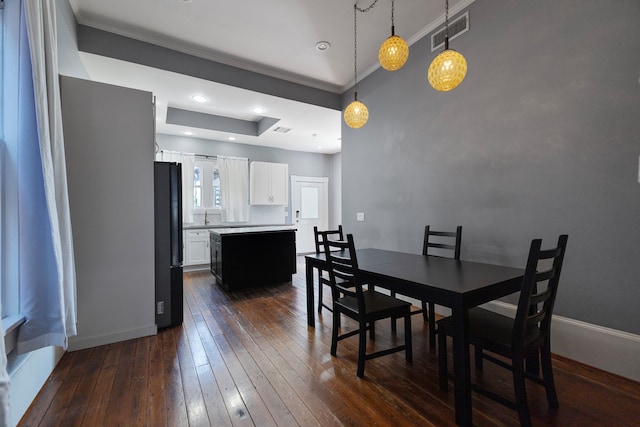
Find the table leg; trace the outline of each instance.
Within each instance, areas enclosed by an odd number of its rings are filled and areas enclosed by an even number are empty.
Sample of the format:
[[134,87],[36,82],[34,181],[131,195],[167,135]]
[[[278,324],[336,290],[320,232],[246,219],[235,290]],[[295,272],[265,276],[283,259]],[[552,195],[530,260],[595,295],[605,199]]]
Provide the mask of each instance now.
[[314,302],[313,269],[313,265],[307,260],[305,261],[306,277],[306,286],[307,308],[307,318],[308,326],[315,327],[315,315]]
[[472,426],[472,407],[470,375],[470,354],[469,341],[468,318],[468,311],[463,307],[454,307],[452,310],[452,315],[454,319],[455,331],[453,338],[453,350],[455,397],[455,412],[456,424],[460,426]]

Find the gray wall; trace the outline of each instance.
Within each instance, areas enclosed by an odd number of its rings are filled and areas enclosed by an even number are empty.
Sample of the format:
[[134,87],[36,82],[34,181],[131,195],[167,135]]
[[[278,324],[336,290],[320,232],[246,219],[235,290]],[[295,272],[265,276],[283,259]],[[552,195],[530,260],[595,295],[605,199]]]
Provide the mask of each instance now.
[[[244,144],[162,134],[156,135],[156,141],[161,149],[215,156],[216,155],[245,157],[253,161],[259,161],[281,163],[287,163],[289,167],[289,175],[320,177],[329,177],[329,201],[330,205],[329,220],[329,226],[336,226],[340,220],[339,212],[332,208],[333,203],[339,202],[341,195],[339,184],[340,180],[339,162],[339,155],[329,155],[294,151]],[[291,223],[292,219],[288,215],[286,222]],[[290,214],[290,209],[286,210]]]
[[153,176],[154,122],[151,93],[61,76],[62,117],[64,124],[65,148],[76,267],[77,285],[78,335],[70,339],[70,350],[107,344],[156,333],[154,306],[155,285],[154,278],[154,191]]
[[[425,72],[432,58],[427,37],[411,46],[408,64],[393,74],[380,69],[359,84],[359,98],[369,107],[369,122],[357,131],[343,125],[342,151],[343,219],[347,231],[355,234],[357,245],[421,252],[422,227],[427,223],[443,229],[463,225],[462,258],[523,267],[531,239],[540,237],[552,245],[560,233],[569,233],[568,250],[556,308],[559,315],[636,334],[640,333],[640,190],[638,165],[640,152],[640,1],[581,0],[518,2],[483,0],[470,5],[470,31],[451,42],[451,46],[465,55],[469,68],[465,81],[450,93],[439,93],[429,86]],[[366,212],[366,222],[355,222],[356,212]],[[344,105],[352,100],[352,91],[343,96]]]

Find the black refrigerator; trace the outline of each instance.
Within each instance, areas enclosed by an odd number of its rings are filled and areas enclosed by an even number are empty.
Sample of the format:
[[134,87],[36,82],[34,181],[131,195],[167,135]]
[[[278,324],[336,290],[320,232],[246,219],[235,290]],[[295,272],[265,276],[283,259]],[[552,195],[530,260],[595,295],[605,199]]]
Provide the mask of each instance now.
[[155,300],[156,324],[158,328],[174,327],[183,323],[183,278],[182,199],[181,164],[168,162],[154,162],[155,240]]

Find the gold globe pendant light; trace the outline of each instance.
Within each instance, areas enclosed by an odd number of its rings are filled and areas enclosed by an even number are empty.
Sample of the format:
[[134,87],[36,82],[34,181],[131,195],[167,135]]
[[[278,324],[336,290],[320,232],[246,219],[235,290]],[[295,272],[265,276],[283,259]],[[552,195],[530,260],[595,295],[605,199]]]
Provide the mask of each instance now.
[[405,40],[395,34],[394,17],[394,0],[392,0],[391,19],[392,23],[391,30],[391,36],[385,40],[381,46],[378,53],[379,64],[386,70],[393,71],[400,69],[407,61],[409,54],[409,49]]
[[434,89],[445,92],[455,88],[464,80],[467,70],[467,64],[463,55],[453,49],[449,49],[448,24],[448,0],[445,0],[445,50],[435,57],[428,69],[428,78],[429,82]]
[[446,49],[437,56],[432,62],[428,70],[428,78],[429,82],[434,89],[444,92],[449,91],[455,88],[462,82],[466,75],[467,69],[467,64],[463,55],[456,51],[451,49]]
[[344,119],[346,124],[350,127],[356,129],[360,128],[367,123],[369,114],[366,105],[361,102],[357,99],[357,92],[355,92],[355,98],[346,108],[344,112]]
[[358,8],[356,3],[354,3],[354,101],[349,104],[344,111],[344,122],[350,127],[356,129],[360,128],[366,124],[368,120],[369,114],[367,107],[357,99],[357,12]]

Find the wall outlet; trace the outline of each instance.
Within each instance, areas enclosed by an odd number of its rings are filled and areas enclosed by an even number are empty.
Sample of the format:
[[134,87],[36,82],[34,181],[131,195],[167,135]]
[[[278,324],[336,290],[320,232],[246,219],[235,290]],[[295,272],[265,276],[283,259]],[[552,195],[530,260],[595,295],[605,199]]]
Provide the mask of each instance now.
[[156,305],[156,314],[160,315],[163,314],[164,314],[164,301],[158,301]]
[[363,212],[358,212],[356,215],[356,220],[359,221],[365,221],[365,213]]

